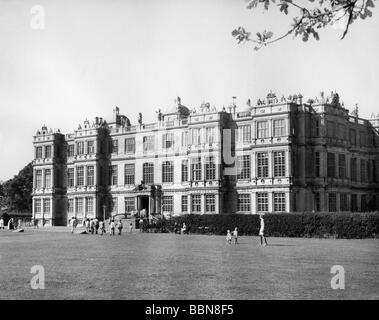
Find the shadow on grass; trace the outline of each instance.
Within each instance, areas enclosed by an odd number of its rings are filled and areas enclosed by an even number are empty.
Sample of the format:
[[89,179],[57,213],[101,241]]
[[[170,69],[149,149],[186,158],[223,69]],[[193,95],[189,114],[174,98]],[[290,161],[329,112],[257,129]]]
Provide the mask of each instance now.
[[269,244],[266,246],[274,246],[283,247],[294,246],[296,245],[284,244]]

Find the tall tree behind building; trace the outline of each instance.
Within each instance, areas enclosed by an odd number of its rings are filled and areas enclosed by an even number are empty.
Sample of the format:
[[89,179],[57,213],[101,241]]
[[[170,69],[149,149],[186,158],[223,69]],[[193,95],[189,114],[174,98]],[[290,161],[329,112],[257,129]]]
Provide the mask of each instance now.
[[32,197],[31,197],[33,185],[33,172],[32,163],[27,164],[14,178],[7,181],[0,186],[0,199],[1,205],[5,205],[8,206],[10,211],[23,212],[31,212],[32,208]]

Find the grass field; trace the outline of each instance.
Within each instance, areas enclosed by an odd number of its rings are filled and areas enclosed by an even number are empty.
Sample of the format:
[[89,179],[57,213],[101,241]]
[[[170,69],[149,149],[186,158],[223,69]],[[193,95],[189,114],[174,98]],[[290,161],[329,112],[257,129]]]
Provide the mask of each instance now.
[[[71,234],[67,228],[40,230],[26,229],[26,233],[15,233],[0,229],[0,299],[379,299],[379,239],[352,240],[281,238],[270,238],[268,247],[258,246],[258,237],[240,237],[238,245],[227,245],[224,236],[157,234],[148,234],[136,232],[113,237],[109,236]],[[330,272],[332,265],[342,265],[345,270],[345,290],[331,290],[330,281],[333,276]],[[30,281],[34,275],[30,272],[33,265],[43,265],[45,272],[45,290],[31,290]]]

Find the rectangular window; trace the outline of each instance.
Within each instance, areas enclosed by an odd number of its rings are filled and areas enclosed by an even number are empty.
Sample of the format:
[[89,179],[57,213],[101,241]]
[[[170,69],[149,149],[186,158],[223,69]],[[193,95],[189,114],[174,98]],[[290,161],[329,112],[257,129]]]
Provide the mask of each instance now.
[[261,153],[257,153],[257,174],[258,178],[263,178],[268,177],[268,153],[266,152],[259,152]]
[[251,198],[250,194],[238,194],[237,205],[237,211],[242,212],[250,212],[251,208]]
[[215,195],[213,195],[207,194],[209,195],[205,195],[205,211],[208,212],[214,212],[216,211],[215,202]]
[[181,205],[182,211],[183,213],[188,211],[188,196],[186,195],[182,195],[181,200]]
[[352,212],[356,212],[358,211],[358,207],[357,194],[351,194],[351,210]]
[[210,127],[206,128],[206,143],[212,144],[215,140],[215,127]]
[[349,132],[349,136],[350,142],[352,145],[356,145],[356,130],[352,129],[350,129]]
[[314,207],[317,212],[321,211],[321,203],[320,194],[321,193],[317,192],[314,195],[314,199],[315,205]]
[[259,139],[269,137],[269,125],[268,121],[260,121],[258,122],[257,123],[257,138]]
[[350,165],[350,172],[351,180],[353,181],[357,181],[357,158],[351,158]]
[[359,139],[360,145],[361,147],[366,146],[366,138],[364,132],[359,132]]
[[79,155],[83,155],[85,152],[85,146],[84,141],[81,141],[77,143],[77,154]]
[[153,152],[154,150],[154,136],[144,136],[143,139],[143,152]]
[[336,123],[331,121],[327,121],[327,136],[331,138],[335,138],[336,136]]
[[361,212],[366,212],[367,210],[367,199],[366,195],[363,195],[362,193],[361,198]]
[[213,155],[205,158],[205,180],[214,180],[216,177],[216,167]]
[[286,169],[285,156],[285,152],[283,151],[275,151],[277,152],[273,152],[274,160],[274,177],[285,177],[286,173],[285,174]]
[[278,119],[273,121],[274,131],[274,137],[280,137],[285,135],[285,120],[283,119]]
[[340,211],[346,211],[350,210],[348,208],[348,197],[346,193],[341,193],[340,196]]
[[238,143],[250,143],[251,141],[251,126],[249,125],[241,125],[243,126],[239,126],[237,132],[237,139]]
[[360,172],[361,182],[366,182],[366,161],[364,159],[360,159]]
[[44,186],[46,188],[50,188],[52,187],[51,182],[52,184],[52,173],[51,169],[45,169]]
[[45,158],[51,158],[52,156],[52,146],[48,145],[50,146],[45,146]]
[[328,151],[327,156],[327,174],[329,178],[333,178],[336,177],[335,162],[335,154],[333,153],[329,153]]
[[135,164],[133,163],[129,163],[131,164],[125,164],[124,169],[125,174],[124,177],[124,184],[127,185],[134,185],[135,183]]
[[182,164],[181,166],[182,170],[181,175],[181,181],[183,182],[187,182],[188,180],[188,160],[182,160]]
[[268,193],[257,193],[257,211],[260,212],[267,212],[268,210]]
[[79,166],[76,168],[77,174],[77,186],[84,186],[84,166]]
[[320,177],[321,174],[320,167],[321,169],[320,164],[320,152],[316,152],[315,155],[315,175],[316,177]]
[[162,196],[162,211],[164,212],[168,212],[172,213],[173,211],[173,196]]
[[87,166],[87,185],[89,186],[93,186],[95,184],[94,177],[94,166]]
[[94,154],[95,152],[95,148],[94,141],[92,140],[90,141],[88,141],[87,144],[87,153],[90,154]]
[[116,154],[118,153],[118,140],[112,140],[111,143],[111,148],[110,152]]
[[86,200],[86,213],[93,213],[94,211],[94,201],[93,197],[87,197]]
[[35,187],[38,188],[42,188],[42,170],[36,170],[35,173]]
[[167,133],[162,135],[162,148],[164,149],[168,149],[173,147],[174,143],[174,134],[172,133]]
[[286,210],[286,200],[285,193],[281,192],[276,192],[273,194],[274,198],[274,211],[277,212],[285,212]]
[[109,168],[109,184],[112,185],[118,185],[118,166],[116,165],[110,165]]
[[69,213],[73,213],[74,211],[74,199],[68,199],[67,202],[67,212]]
[[192,176],[192,180],[196,181],[200,181],[202,179],[201,164],[201,158],[194,158],[193,157],[191,166]]
[[34,202],[34,210],[35,214],[40,214],[41,212],[41,199],[35,199]]
[[201,211],[201,195],[196,194],[191,196],[191,212],[194,213],[200,213]]
[[239,180],[243,180],[250,179],[250,171],[251,167],[250,162],[250,155],[244,155],[242,156],[238,156],[237,159],[237,179]]
[[50,199],[43,199],[43,213],[50,213]]
[[196,129],[192,129],[192,144],[197,145],[201,144],[201,129],[199,128],[194,128]]
[[126,138],[125,141],[125,153],[134,154],[135,152],[135,139],[134,137],[132,138]]
[[335,212],[337,211],[336,194],[337,193],[329,193],[328,196],[328,202],[329,208],[329,212]]
[[173,183],[174,166],[172,161],[166,161],[162,163],[162,183]]
[[125,211],[126,213],[130,213],[134,211],[135,211],[135,198],[133,197],[125,197],[124,199],[125,207]]
[[342,179],[346,178],[346,156],[343,154],[339,154],[338,158],[339,172],[339,178],[343,178]]
[[74,157],[75,153],[75,145],[73,144],[69,144],[68,147],[67,152],[67,156],[70,157]]
[[361,168],[361,182],[367,182],[367,171],[366,160],[362,159],[360,160]]
[[315,123],[314,121],[315,127],[315,136],[318,137],[320,136],[320,123],[319,119],[315,119]]
[[154,182],[154,164],[152,163],[144,163],[143,166],[143,180],[145,184],[153,184]]
[[188,133],[189,132],[186,131],[182,132],[181,137],[182,147],[187,147],[188,145]]
[[35,158],[37,159],[41,159],[42,157],[42,146],[38,146],[40,147],[36,147],[35,150]]
[[68,168],[67,171],[67,186],[70,187],[74,187],[74,168]]

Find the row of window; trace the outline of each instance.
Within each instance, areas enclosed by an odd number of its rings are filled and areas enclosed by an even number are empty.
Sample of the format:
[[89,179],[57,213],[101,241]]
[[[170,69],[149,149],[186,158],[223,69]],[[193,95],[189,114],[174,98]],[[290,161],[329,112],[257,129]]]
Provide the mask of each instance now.
[[[167,213],[174,213],[174,198],[171,194],[166,196],[162,196],[162,212]],[[216,196],[213,194],[205,194],[205,212],[212,213],[216,212]],[[202,213],[201,202],[201,196],[203,195],[198,194],[194,194],[190,195],[191,203],[190,201],[191,208],[191,212],[196,213]],[[125,197],[124,200],[125,208],[125,212],[131,212],[136,210],[135,205],[135,197]],[[181,195],[181,212],[185,213],[189,212],[189,204],[187,195]],[[117,198],[113,198],[113,206],[117,208]]]
[[[287,135],[286,130],[286,124],[285,119],[274,119],[272,122],[272,131],[269,126],[270,120],[261,121],[257,121],[256,126],[256,136],[258,139],[272,137],[281,137]],[[242,125],[238,127],[236,136],[236,140],[240,143],[247,143],[251,142],[252,137],[251,132],[251,125]]]
[[[359,211],[365,212],[368,208],[367,195],[364,194],[360,195],[360,207],[359,209],[358,205],[358,197],[359,195],[355,194],[350,194],[350,207],[348,200],[348,193],[339,193],[341,194],[333,193],[328,193],[328,212],[346,211],[350,211],[354,212]],[[315,193],[314,197],[315,205],[315,211],[321,211],[321,198],[320,193]],[[339,209],[337,206],[337,198],[339,195]]]
[[[205,157],[205,163],[203,168],[202,158],[195,158],[191,160],[191,181],[201,181],[203,176],[204,169],[204,180],[216,180],[216,164],[213,156]],[[76,166],[76,186],[91,186],[95,185],[95,168],[92,164],[88,166]],[[237,178],[241,180],[251,178],[251,159],[250,155],[237,156]],[[273,177],[281,177],[285,176],[286,168],[285,155],[284,151],[273,152]],[[269,160],[267,152],[257,153],[257,178],[269,177]],[[51,187],[52,180],[51,179],[52,173],[51,169],[45,169],[44,180],[43,182],[42,170],[35,170],[35,187],[40,188],[44,187],[47,188]],[[174,183],[174,165],[173,161],[166,161],[162,163],[162,183]],[[124,185],[135,185],[135,163],[124,164]],[[147,184],[154,184],[154,163],[143,163],[143,181]],[[118,165],[110,165],[108,175],[109,179],[108,183],[111,185],[118,185]],[[189,177],[188,166],[188,160],[183,160],[181,164],[181,182],[187,182]],[[67,168],[67,187],[75,187],[75,168]]]
[[[370,131],[369,133],[361,131],[357,134],[357,130],[350,128],[349,130],[346,125],[340,124],[335,123],[337,122],[331,121],[327,121],[326,124],[327,132],[327,136],[333,138],[337,138],[349,141],[351,145],[363,147],[371,146],[375,145],[375,136]],[[357,136],[360,139],[357,142]]]
[[34,213],[37,214],[46,213],[50,214],[51,204],[51,199],[34,199]]
[[[39,170],[35,170],[35,180],[34,182],[35,188],[51,188],[52,186],[52,170],[50,169],[43,169],[45,170],[40,169]],[[43,176],[43,172],[44,170],[44,174]]]
[[45,146],[39,146],[35,148],[35,157],[36,159],[47,158],[52,158],[52,147],[51,145],[47,145]]
[[[95,185],[95,167],[91,165],[89,166],[77,166],[76,169],[76,178],[77,176],[76,185],[79,186],[85,186],[83,185],[91,186]],[[75,168],[68,168],[67,171],[67,186],[70,187],[74,187],[75,185]],[[86,171],[86,185],[85,182],[85,169]]]
[[[237,156],[237,179],[242,180],[251,178],[251,156],[249,155]],[[259,178],[264,178],[269,177],[269,152],[258,152],[256,155],[256,176]],[[273,177],[286,177],[286,168],[285,151],[274,151],[273,154]]]
[[[286,212],[286,196],[284,192],[273,192],[273,208],[274,212]],[[257,192],[256,195],[256,208],[257,212],[269,212],[268,192]],[[237,211],[244,212],[251,212],[251,194],[238,194]]]
[[75,207],[75,212],[78,214],[84,214],[82,213],[90,214],[94,213],[94,198],[92,197],[76,197],[75,199],[71,198],[68,199],[67,204],[67,212],[70,213],[74,213],[74,205]]
[[[286,127],[284,119],[275,119],[273,123],[272,133],[270,132],[268,119],[267,121],[257,121],[257,138],[278,137],[286,135]],[[95,153],[95,140],[90,140],[88,141],[80,141],[75,144],[69,144],[67,148],[67,156],[72,157],[76,155],[93,154]],[[251,131],[251,125],[240,125],[236,131],[236,141],[244,143],[250,143],[252,138]],[[153,135],[143,137],[143,152],[153,152],[155,149],[155,136]],[[170,132],[162,135],[162,148],[166,149],[173,148],[175,139],[174,133]],[[203,143],[202,128],[191,129],[191,140],[192,144],[197,145]],[[135,137],[124,138],[124,153],[135,153],[136,146]],[[205,139],[204,143],[214,144],[216,137],[216,127],[207,127],[205,130]],[[52,146],[45,146],[45,152],[43,156],[43,147],[41,146],[36,147],[36,159],[44,158],[51,158]],[[109,153],[119,153],[119,140],[113,139],[109,146]],[[188,144],[188,131],[183,131],[181,135],[181,143],[182,147],[186,147]]]
[[[360,173],[360,182],[368,182],[372,177],[375,181],[376,173],[376,163],[374,160],[358,159],[354,157],[350,159],[350,179],[353,181],[358,181],[358,169]],[[329,152],[327,154],[327,176],[330,178],[342,178],[344,179],[348,177],[347,172],[347,159],[345,154],[337,154]],[[315,173],[316,177],[321,177],[321,168],[320,153],[316,151],[315,156]]]
[[[286,212],[286,196],[284,192],[273,192],[273,210],[276,212]],[[251,212],[251,194],[238,194],[237,211],[242,212]],[[257,212],[269,212],[268,196],[268,192],[260,192],[256,194],[257,207]],[[202,213],[201,199],[202,195],[198,194],[192,194],[190,197],[190,208],[192,213]],[[213,194],[205,194],[204,197],[205,201],[204,205],[205,212],[216,212],[216,196]],[[173,196],[162,196],[162,212],[174,212],[174,203]],[[135,197],[125,197],[125,211],[130,212],[135,210]],[[184,214],[189,211],[188,195],[182,195],[181,200],[181,210]],[[117,202],[116,198],[112,201]]]

